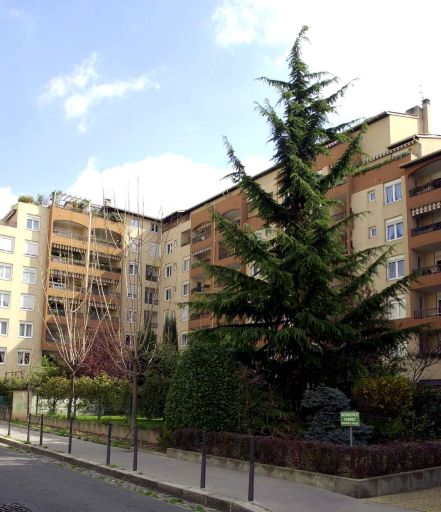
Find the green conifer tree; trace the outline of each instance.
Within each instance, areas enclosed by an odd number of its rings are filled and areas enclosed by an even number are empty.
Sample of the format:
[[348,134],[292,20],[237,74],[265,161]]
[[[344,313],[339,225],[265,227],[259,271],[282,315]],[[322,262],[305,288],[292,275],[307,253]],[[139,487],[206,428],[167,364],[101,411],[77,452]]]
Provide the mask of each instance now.
[[[277,91],[279,99],[275,107],[267,101],[257,109],[268,122],[271,130],[270,141],[276,146],[273,159],[277,174],[278,197],[266,191],[248,174],[229,143],[225,140],[230,162],[234,170],[231,176],[264,223],[263,230],[254,232],[214,213],[214,219],[226,243],[243,263],[254,267],[255,275],[251,276],[230,268],[201,263],[205,272],[214,278],[221,290],[216,293],[201,294],[191,305],[193,311],[211,313],[218,319],[218,326],[210,330],[195,331],[194,338],[211,337],[261,361],[281,390],[297,405],[307,386],[321,383],[346,389],[359,372],[364,372],[409,339],[418,329],[400,329],[387,316],[390,300],[407,291],[412,277],[403,278],[379,293],[372,289],[377,271],[386,263],[390,250],[384,247],[349,254],[342,235],[353,220],[353,214],[337,223],[332,220],[331,208],[335,202],[328,198],[327,192],[355,172],[361,160],[360,143],[364,129],[351,130],[351,123],[330,128],[329,116],[336,111],[336,103],[345,92],[346,86],[329,95],[324,94],[337,80],[324,73],[311,73],[301,56],[301,44],[308,29],[304,27],[296,40],[288,59],[289,81],[261,79]],[[315,171],[316,158],[329,152],[329,145],[336,142],[346,143],[346,150],[325,177]]]

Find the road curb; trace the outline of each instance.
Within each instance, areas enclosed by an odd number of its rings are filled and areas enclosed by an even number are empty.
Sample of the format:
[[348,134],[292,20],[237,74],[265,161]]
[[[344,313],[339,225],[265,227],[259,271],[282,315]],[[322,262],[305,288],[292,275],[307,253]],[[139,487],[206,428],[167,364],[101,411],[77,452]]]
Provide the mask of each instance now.
[[215,509],[221,512],[268,512],[268,510],[254,503],[249,503],[245,501],[219,495],[212,492],[189,486],[185,486],[166,481],[159,480],[154,478],[134,474],[128,470],[111,468],[102,464],[96,463],[67,454],[54,452],[48,449],[29,444],[0,435],[0,442],[10,446],[17,447],[26,451],[47,456],[60,461],[80,467],[93,470],[101,474],[123,480],[148,489],[165,493],[178,498]]

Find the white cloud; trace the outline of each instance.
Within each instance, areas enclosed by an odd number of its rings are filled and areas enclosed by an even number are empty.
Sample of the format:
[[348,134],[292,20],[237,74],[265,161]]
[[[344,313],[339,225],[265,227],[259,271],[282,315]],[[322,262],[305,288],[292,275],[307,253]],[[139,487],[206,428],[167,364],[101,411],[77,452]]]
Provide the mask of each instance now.
[[10,187],[0,187],[0,218],[3,218],[9,211],[11,206],[17,202],[17,195],[13,194]]
[[100,76],[97,70],[98,58],[97,53],[93,53],[87,58],[74,68],[72,72],[52,78],[48,83],[39,98],[39,103],[43,105],[60,100],[66,120],[76,120],[79,131],[83,132],[87,130],[87,115],[91,107],[97,106],[104,100],[115,98],[122,98],[132,91],[140,91],[150,88],[159,88],[159,85],[151,80],[148,74],[125,80],[117,80],[107,83],[100,82]]
[[[126,163],[105,169],[101,169],[98,161],[93,158],[89,159],[86,167],[80,174],[68,191],[72,194],[87,198],[101,205],[104,197],[112,199],[113,204],[117,206],[153,216],[162,216],[177,210],[182,210],[195,205],[221,192],[231,186],[231,181],[222,178],[232,170],[225,168],[217,168],[201,162],[195,162],[183,156],[172,154],[166,154],[155,157],[148,157],[140,161]],[[260,156],[255,155],[243,160],[249,174],[255,174],[268,168],[271,164],[268,160]]]

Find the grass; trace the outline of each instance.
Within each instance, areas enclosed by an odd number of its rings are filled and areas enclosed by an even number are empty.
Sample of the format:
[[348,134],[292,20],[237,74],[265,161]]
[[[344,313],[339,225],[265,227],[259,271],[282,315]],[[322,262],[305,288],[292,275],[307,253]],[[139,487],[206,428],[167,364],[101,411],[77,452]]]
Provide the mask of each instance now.
[[[97,422],[103,424],[107,424],[111,421],[113,425],[129,426],[131,420],[126,416],[118,415],[102,416],[99,421],[97,415],[77,415],[75,419],[78,421],[93,422]],[[153,419],[142,417],[137,418],[138,427],[146,430],[160,428],[164,422],[162,418],[157,418]],[[57,414],[50,417],[61,419],[66,419],[66,415]]]

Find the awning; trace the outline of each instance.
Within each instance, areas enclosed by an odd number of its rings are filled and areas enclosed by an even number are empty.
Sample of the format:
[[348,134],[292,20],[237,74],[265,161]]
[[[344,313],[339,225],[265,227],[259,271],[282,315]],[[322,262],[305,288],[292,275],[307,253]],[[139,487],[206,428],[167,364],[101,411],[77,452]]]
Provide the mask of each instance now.
[[52,245],[52,247],[61,249],[66,250],[72,252],[76,252],[85,253],[87,249],[75,247],[63,244],[53,242]]
[[437,210],[441,209],[441,201],[438,201],[433,203],[425,205],[415,208],[411,209],[411,216],[415,216],[431,212]]
[[194,228],[193,227],[193,231],[199,231],[204,230],[211,227],[211,221],[210,221],[203,223],[199,225]]
[[204,248],[203,248],[193,252],[192,255],[195,256],[202,254],[206,252],[211,251],[211,247],[206,247]]
[[84,276],[84,274],[75,273],[75,272],[61,270],[55,269],[50,269],[50,275],[53,275],[67,277],[65,276],[82,279]]

